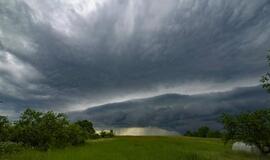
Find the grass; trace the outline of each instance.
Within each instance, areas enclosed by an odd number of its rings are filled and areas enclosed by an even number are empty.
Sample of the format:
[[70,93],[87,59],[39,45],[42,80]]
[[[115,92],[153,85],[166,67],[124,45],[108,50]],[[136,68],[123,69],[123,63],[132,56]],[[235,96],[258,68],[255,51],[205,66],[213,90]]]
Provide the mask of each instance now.
[[13,155],[7,155],[1,159],[5,160],[262,160],[270,158],[268,157],[263,158],[256,155],[254,155],[236,152],[231,151],[231,145],[224,145],[222,141],[217,139],[187,138],[189,137],[116,137],[112,139],[90,140],[85,145],[76,147],[70,147],[63,149],[54,149],[47,152],[42,152],[30,149],[24,151]]

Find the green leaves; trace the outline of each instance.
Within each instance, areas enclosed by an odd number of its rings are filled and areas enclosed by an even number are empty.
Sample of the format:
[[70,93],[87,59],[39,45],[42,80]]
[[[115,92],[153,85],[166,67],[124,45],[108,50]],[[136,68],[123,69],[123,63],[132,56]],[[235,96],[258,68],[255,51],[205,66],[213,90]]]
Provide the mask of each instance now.
[[[44,113],[36,111],[31,109],[27,109],[21,115],[19,120],[14,123],[14,125],[10,126],[8,121],[6,117],[0,117],[0,136],[3,137],[3,130],[4,126],[9,125],[9,132],[4,132],[8,134],[6,139],[17,143],[21,143],[26,146],[34,147],[42,150],[46,150],[51,147],[55,147],[60,148],[70,145],[76,145],[84,143],[88,137],[86,131],[80,125],[71,123],[64,114],[60,113],[55,113],[51,111]],[[91,129],[91,132],[95,132],[92,127],[92,123],[87,120],[82,124],[88,124],[88,130]]]
[[238,141],[244,142],[248,144],[255,145],[260,149],[262,153],[270,153],[270,109],[266,109],[264,110],[258,110],[254,112],[243,113],[238,115],[232,116],[233,115],[224,114],[222,117],[222,122],[224,125],[224,129],[226,130],[225,135],[225,142],[228,142],[229,140]]
[[[262,76],[261,80],[260,80],[262,84],[262,87],[265,88],[269,93],[270,91],[270,74],[268,71],[266,74]],[[269,49],[269,54],[267,56],[268,65],[270,66],[270,51]]]
[[208,127],[207,126],[203,126],[199,128],[198,129],[198,130],[193,132],[189,131],[188,131],[184,134],[185,136],[196,137],[211,138],[220,138],[222,137],[222,133],[220,131],[216,130],[212,130]]
[[86,132],[87,135],[90,136],[94,134],[95,134],[95,130],[94,130],[92,122],[91,122],[87,120],[80,120],[75,123],[76,124],[81,127],[81,129],[85,132]]
[[7,118],[8,117],[0,116],[0,142],[7,141],[8,139],[9,134],[8,136],[8,134],[10,126],[10,124]]

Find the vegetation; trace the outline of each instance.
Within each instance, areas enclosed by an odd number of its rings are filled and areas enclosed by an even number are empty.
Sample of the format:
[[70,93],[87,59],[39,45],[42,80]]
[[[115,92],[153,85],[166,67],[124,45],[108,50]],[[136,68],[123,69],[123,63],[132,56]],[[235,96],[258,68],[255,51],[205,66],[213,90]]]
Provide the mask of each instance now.
[[7,141],[9,136],[9,128],[10,130],[9,125],[10,125],[8,120],[7,117],[1,116],[0,117],[0,142],[5,141]]
[[10,123],[6,117],[0,116],[0,147],[2,147],[2,153],[9,150],[10,146],[14,146],[18,143],[18,146],[22,145],[26,147],[32,147],[43,150],[47,150],[50,148],[62,148],[71,145],[76,145],[83,144],[89,138],[93,136],[96,138],[101,137],[112,137],[113,134],[97,135],[94,130],[93,125],[90,121],[86,120],[78,121],[74,123],[71,123],[64,114],[51,112],[44,113],[29,109],[26,109],[21,115],[19,120],[12,123]]
[[225,135],[225,141],[227,142],[230,140],[237,141],[241,141],[248,144],[253,145],[255,145],[263,154],[267,154],[270,153],[270,109],[267,109],[263,110],[258,110],[254,112],[242,113],[243,114],[233,116],[233,115],[224,114],[222,118],[222,121],[224,125],[224,129],[226,130]]
[[[222,123],[224,124],[225,134],[225,142],[227,142],[231,140],[234,141],[241,141],[247,144],[256,146],[261,152],[263,154],[269,154],[270,152],[270,109],[264,109],[262,110],[258,110],[254,112],[250,112],[242,113],[238,115],[234,115],[224,114],[222,117]],[[262,77],[261,81],[262,83],[262,87],[266,89],[269,93],[270,91],[270,73],[268,72]],[[268,64],[270,67],[270,53],[267,57]]]
[[95,130],[94,130],[92,122],[91,122],[87,120],[80,120],[74,123],[79,126],[80,126],[80,127],[84,132],[88,134],[88,136],[95,134]]
[[112,139],[103,139],[87,141],[85,145],[74,147],[67,147],[64,149],[53,149],[46,152],[42,152],[35,150],[29,149],[19,153],[10,155],[6,155],[3,159],[12,160],[82,160],[86,160],[90,159],[99,160],[265,160],[270,157],[261,158],[257,155],[235,152],[231,151],[231,145],[224,146],[223,140],[214,139],[185,137],[116,137]]
[[100,133],[100,137],[105,138],[109,138],[114,136],[113,130],[108,131],[110,132],[105,131],[101,131]]
[[188,131],[184,134],[185,136],[194,137],[210,138],[220,138],[222,137],[222,133],[220,131],[216,130],[212,130],[208,127],[206,126],[202,126],[204,127],[200,127],[197,131],[191,132],[193,131]]
[[14,154],[24,149],[23,148],[20,144],[19,144],[11,142],[0,142],[0,159],[2,155],[7,154]]
[[[269,93],[270,91],[270,72],[267,72],[262,78],[261,80],[263,88],[265,88]],[[267,56],[268,65],[270,66],[270,54]],[[270,53],[270,49],[269,52]]]

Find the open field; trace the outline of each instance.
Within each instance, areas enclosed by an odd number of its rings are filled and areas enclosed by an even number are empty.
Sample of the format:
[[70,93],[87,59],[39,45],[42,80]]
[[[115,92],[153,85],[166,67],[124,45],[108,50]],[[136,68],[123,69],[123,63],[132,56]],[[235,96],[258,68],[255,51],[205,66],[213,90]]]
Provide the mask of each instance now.
[[262,158],[258,156],[243,153],[239,153],[231,151],[231,145],[225,145],[221,140],[215,139],[190,138],[186,137],[116,137],[111,139],[89,140],[86,145],[75,147],[70,147],[63,149],[57,149],[46,152],[42,152],[29,149],[15,155],[8,155],[1,158],[7,160],[92,160],[160,160],[259,160],[259,159],[263,160],[268,158]]

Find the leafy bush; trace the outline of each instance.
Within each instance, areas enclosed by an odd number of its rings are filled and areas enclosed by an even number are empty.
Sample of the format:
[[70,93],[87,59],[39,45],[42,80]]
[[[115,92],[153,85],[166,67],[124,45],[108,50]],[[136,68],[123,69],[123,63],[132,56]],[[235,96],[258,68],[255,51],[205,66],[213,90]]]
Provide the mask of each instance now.
[[7,118],[8,117],[0,116],[0,142],[7,141],[9,137],[9,132],[10,124]]
[[[15,142],[10,145],[17,144],[21,144],[24,146],[37,148],[41,150],[46,150],[50,148],[62,148],[69,145],[77,145],[85,143],[86,139],[90,138],[93,139],[102,138],[100,137],[107,138],[115,136],[112,130],[108,132],[103,131],[101,134],[96,134],[91,121],[85,120],[81,120],[74,123],[71,123],[64,114],[60,113],[55,113],[51,111],[45,113],[36,111],[31,109],[26,109],[21,115],[18,121],[13,122],[15,123],[10,123],[6,117],[0,116],[0,142]],[[4,150],[9,150],[7,145],[8,143],[3,143],[1,148],[7,148]]]
[[96,133],[91,135],[90,134],[89,139],[97,139],[102,137],[98,134]]
[[114,137],[114,135],[113,130],[108,131],[110,132],[106,131],[101,131],[100,133],[100,137],[105,138],[109,138]]
[[87,134],[87,138],[88,136],[89,138],[93,135],[95,134],[95,130],[94,130],[92,122],[91,122],[87,120],[80,120],[74,123],[79,126],[80,126],[80,128]]
[[72,145],[77,145],[85,143],[85,139],[86,140],[88,136],[84,131],[84,130],[81,129],[79,125],[75,124],[72,124],[68,126],[67,130],[68,140],[71,144]]
[[44,150],[46,150],[51,147],[56,147],[60,148],[69,145],[75,145],[84,143],[87,138],[87,135],[83,129],[79,125],[70,123],[65,115],[61,113],[48,112],[46,113],[39,112],[29,109],[27,109],[21,116],[19,120],[15,124],[11,130],[11,135],[10,140],[14,142],[21,143],[24,145],[38,148]]
[[21,151],[23,147],[20,145],[16,143],[8,142],[0,142],[0,155],[7,154],[12,154],[20,151],[20,149]]
[[254,112],[243,113],[238,115],[232,115],[224,114],[222,117],[222,121],[224,125],[224,129],[226,130],[225,135],[225,142],[228,142],[230,140],[236,141],[240,141],[250,145],[254,145],[264,154],[270,153],[270,109],[265,109],[263,110],[258,110]]

